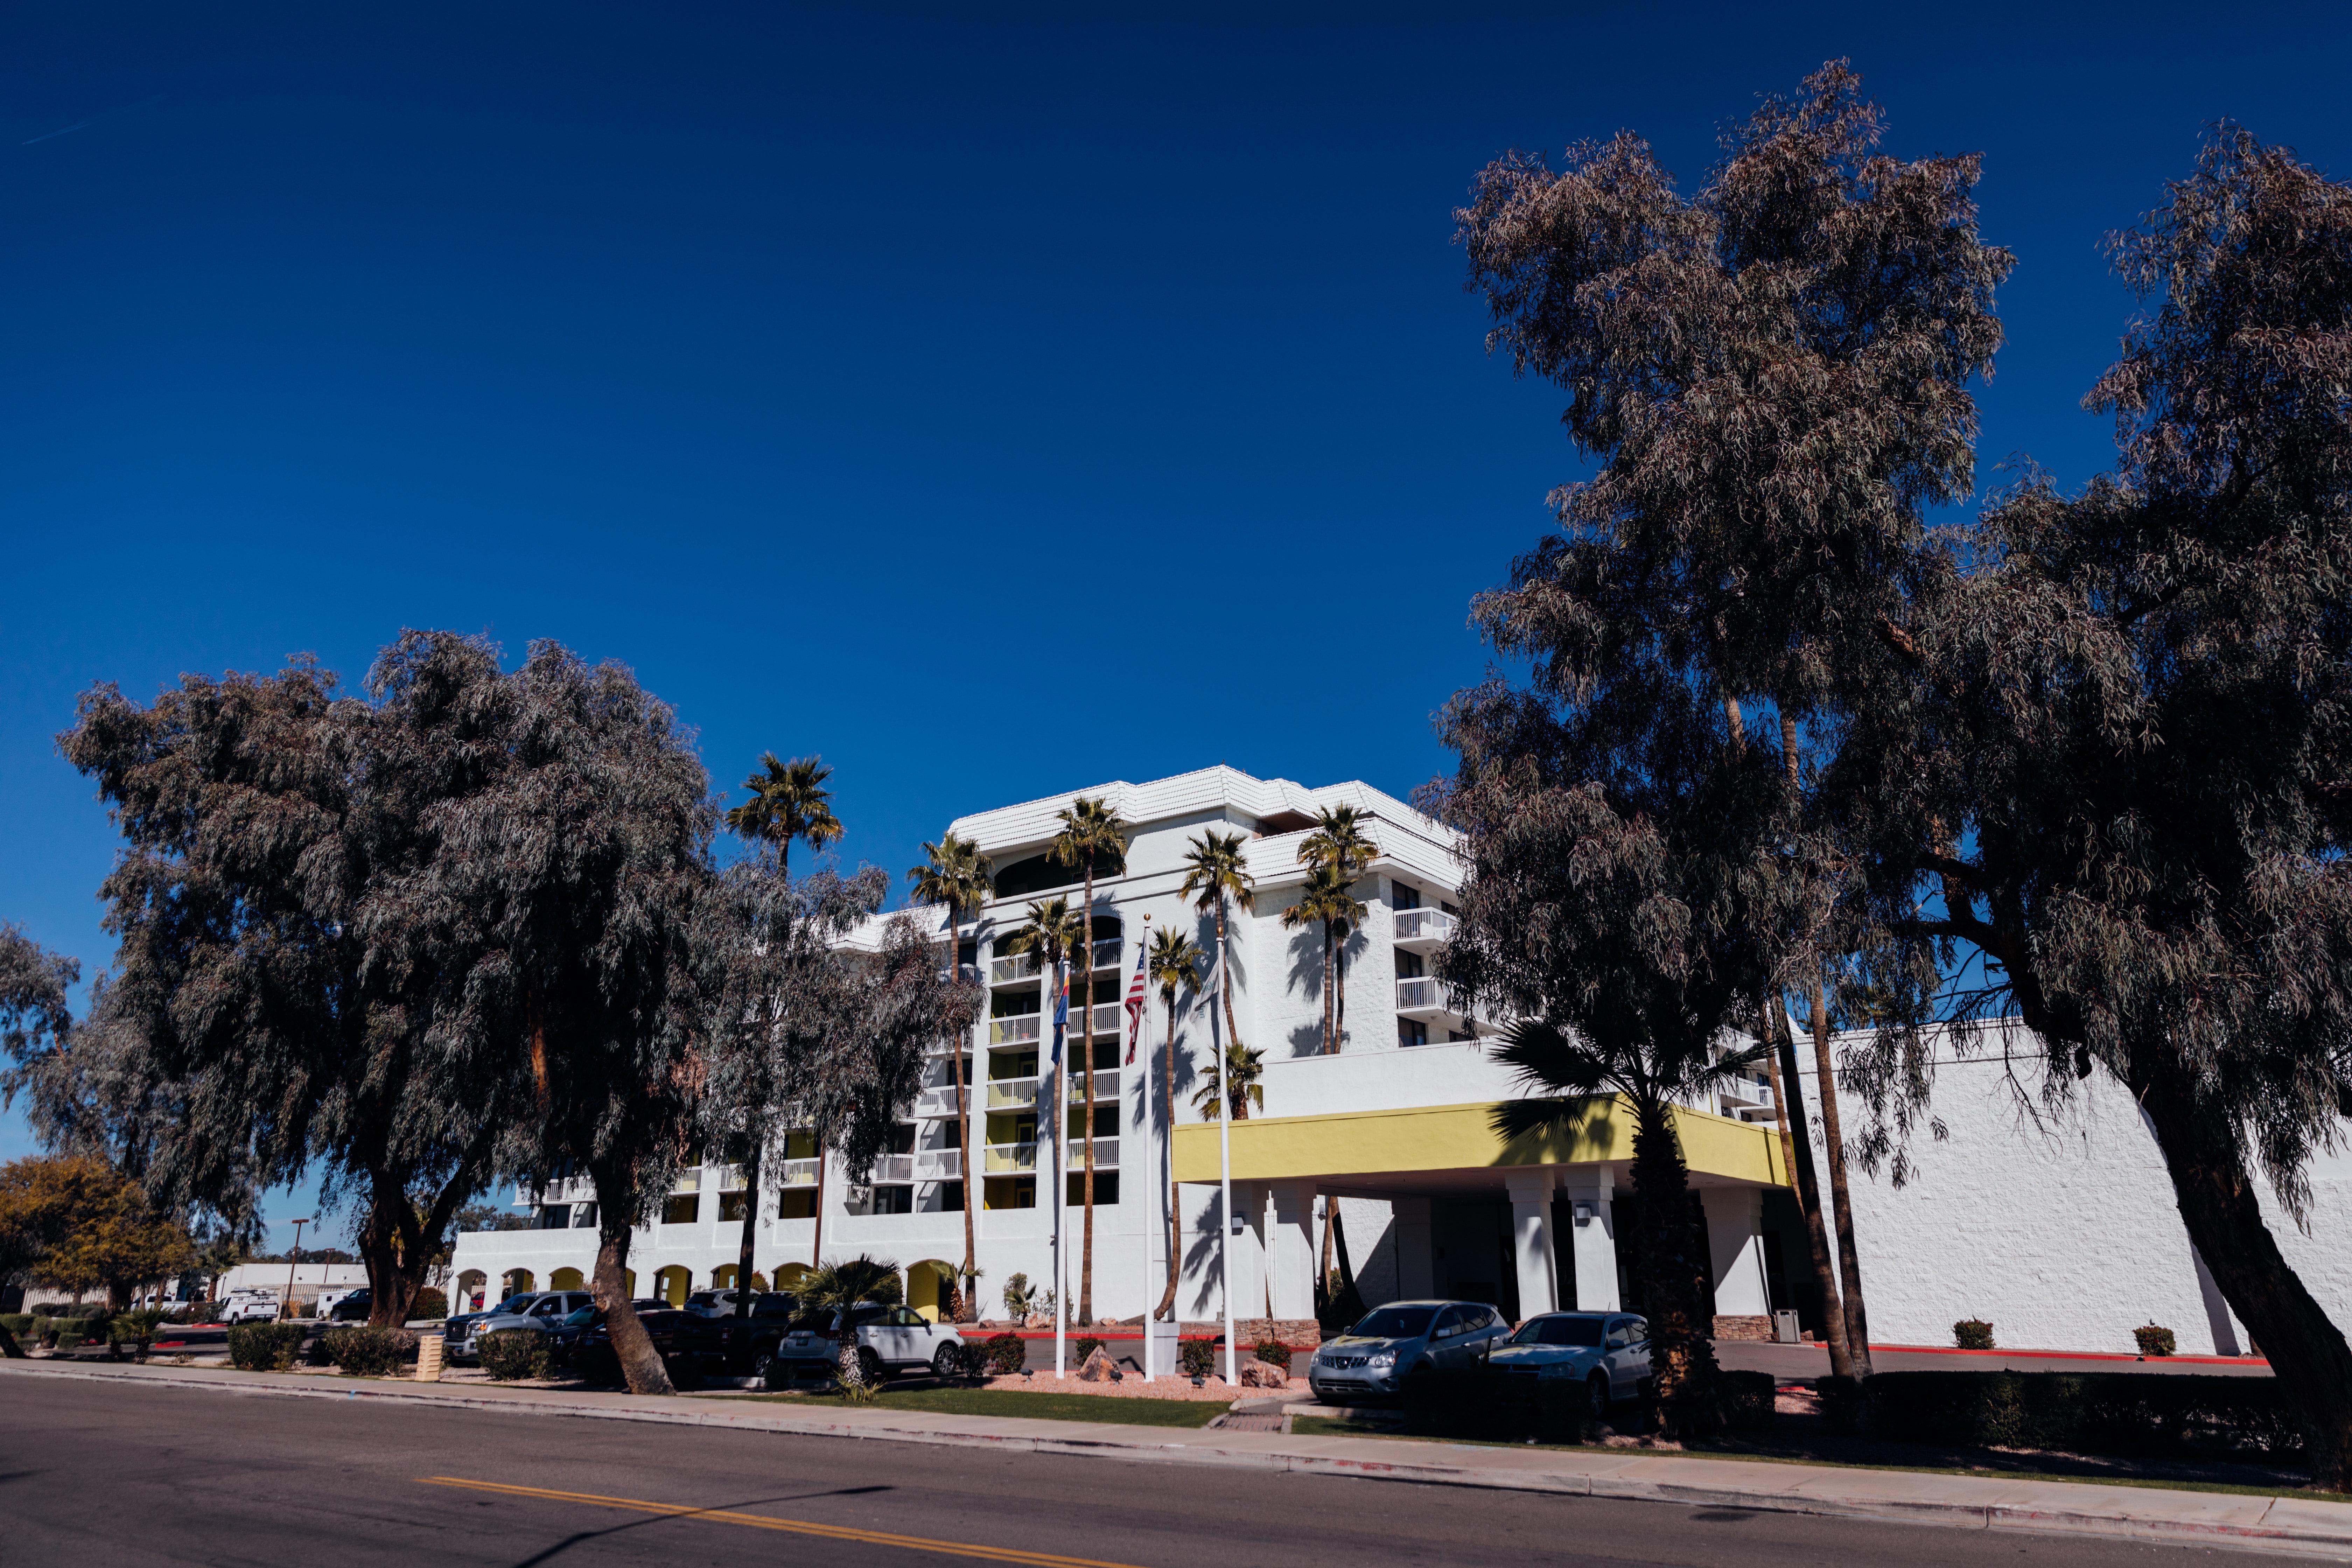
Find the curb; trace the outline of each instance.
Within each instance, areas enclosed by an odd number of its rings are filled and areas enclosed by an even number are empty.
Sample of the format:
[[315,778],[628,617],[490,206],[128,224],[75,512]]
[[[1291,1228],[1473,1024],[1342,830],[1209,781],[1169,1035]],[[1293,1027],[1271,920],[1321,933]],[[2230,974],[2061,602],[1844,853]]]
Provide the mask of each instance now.
[[[1194,1440],[1094,1436],[1058,1437],[1023,1432],[899,1426],[878,1414],[854,1420],[754,1412],[735,1404],[684,1409],[665,1401],[610,1394],[611,1403],[421,1392],[392,1384],[241,1383],[180,1377],[156,1367],[52,1369],[0,1362],[0,1373],[260,1396],[352,1400],[950,1447],[1254,1468],[1292,1473],[1938,1525],[2253,1550],[2317,1559],[2352,1562],[2352,1505],[2291,1498],[2109,1488],[2055,1481],[1935,1477],[1942,1484],[1972,1483],[1982,1501],[1902,1495],[1919,1479],[1905,1472],[1778,1464],[1747,1466],[1747,1478],[1726,1473],[1743,1462],[1637,1453],[1587,1473],[1538,1468],[1522,1450],[1428,1443],[1422,1458],[1371,1458],[1349,1450],[1377,1440],[1199,1431]],[[2251,1512],[2245,1519],[2182,1516]]]

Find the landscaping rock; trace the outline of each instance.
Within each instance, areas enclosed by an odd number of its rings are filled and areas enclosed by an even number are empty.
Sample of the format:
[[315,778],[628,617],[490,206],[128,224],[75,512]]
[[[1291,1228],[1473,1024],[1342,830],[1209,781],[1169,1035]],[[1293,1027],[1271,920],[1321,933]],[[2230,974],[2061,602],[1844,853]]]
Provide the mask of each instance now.
[[1077,1373],[1079,1380],[1089,1382],[1118,1381],[1121,1375],[1102,1347],[1097,1347],[1088,1356]]
[[1287,1386],[1288,1378],[1282,1369],[1264,1363],[1252,1363],[1240,1370],[1240,1384],[1246,1387],[1280,1389]]

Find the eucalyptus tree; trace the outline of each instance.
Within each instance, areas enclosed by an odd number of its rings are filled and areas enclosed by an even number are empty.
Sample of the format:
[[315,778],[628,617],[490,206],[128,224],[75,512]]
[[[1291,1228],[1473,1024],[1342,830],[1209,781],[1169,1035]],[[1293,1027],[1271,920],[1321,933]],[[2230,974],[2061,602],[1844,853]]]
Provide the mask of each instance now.
[[[2292,1223],[2306,1222],[2311,1155],[2344,1137],[2352,1093],[2352,190],[2237,128],[2222,127],[2142,225],[2114,241],[2117,269],[2148,304],[2085,402],[2116,421],[2117,468],[2071,497],[2033,478],[1990,510],[1967,557],[1881,632],[1916,665],[1903,700],[1864,720],[1835,786],[1856,800],[1874,852],[1869,887],[1894,940],[1860,975],[1885,1019],[1874,1046],[1877,1079],[1913,1108],[1930,1088],[1923,1022],[2015,1015],[2044,1042],[2039,1095],[2063,1107],[2101,1073],[2128,1090],[2163,1154],[2187,1233],[2230,1306],[2251,1331],[2304,1426],[2318,1483],[2352,1489],[2352,1349],[2282,1254],[2258,1202],[2258,1172]],[[1933,977],[1956,949],[1985,956],[1983,984],[1937,994]]]
[[847,879],[824,871],[793,885],[785,880],[781,856],[764,853],[723,872],[713,900],[705,1082],[701,1106],[706,1142],[732,1149],[743,1163],[745,1203],[739,1248],[737,1316],[749,1316],[762,1197],[761,1173],[765,1152],[780,1147],[803,1114],[801,1088],[813,1076],[811,1063],[852,1036],[860,1022],[859,960],[845,945],[855,929],[879,910],[888,891],[886,873],[871,868]]
[[1229,1043],[1235,1047],[1243,1044],[1232,1004],[1226,912],[1229,902],[1246,912],[1255,908],[1255,880],[1246,867],[1246,837],[1239,833],[1220,833],[1210,827],[1190,842],[1183,862],[1187,871],[1179,889],[1180,897],[1194,900],[1197,912],[1214,913],[1216,982],[1224,1012]]
[[362,1206],[356,1240],[368,1267],[376,1321],[400,1321],[454,1212],[490,1181],[499,1130],[520,1112],[504,1067],[510,1044],[486,1029],[493,1000],[453,983],[452,958],[424,891],[447,848],[449,811],[512,765],[519,709],[492,647],[477,639],[412,631],[381,655],[361,697],[340,692],[334,676],[300,658],[275,676],[189,676],[145,707],[102,685],[85,694],[60,749],[96,783],[127,843],[100,892],[120,945],[117,970],[60,1059],[48,1063],[49,1113],[107,1142],[163,1205],[249,1215],[253,1194],[321,1167],[330,1202],[348,1193]]
[[[1726,141],[1721,163],[1686,196],[1637,135],[1572,147],[1562,170],[1516,153],[1483,170],[1458,229],[1495,321],[1488,345],[1570,392],[1567,431],[1600,469],[1553,497],[1564,527],[1520,563],[1512,594],[1478,610],[1491,637],[1564,691],[1591,681],[1621,642],[1654,646],[1724,712],[1725,747],[1744,747],[1747,712],[1777,721],[1785,770],[1782,795],[1756,807],[1778,819],[1795,870],[1835,888],[1844,865],[1807,784],[1832,765],[1850,721],[1897,695],[1879,626],[1902,621],[1924,569],[1925,509],[1967,498],[1974,484],[1972,377],[1988,373],[2001,337],[1992,294],[2014,258],[1980,239],[1972,196],[1980,163],[1975,155],[1902,161],[1876,153],[1882,118],[1843,62],[1830,63],[1790,99],[1770,98]],[[1824,970],[1834,960],[1819,924],[1759,934],[1780,951],[1771,970],[1806,996],[1812,1028],[1844,1291],[1816,1258],[1830,1310],[1842,1316],[1856,1372],[1868,1370],[1866,1324],[1844,1168]]]
[[[937,845],[924,843],[925,863],[907,872],[915,898],[946,909],[947,970],[958,973],[961,925],[994,898],[991,864],[973,841],[958,837],[950,832]],[[961,1321],[973,1321],[978,1313],[971,1293],[977,1268],[973,1211],[982,1180],[973,1146],[965,1077],[965,1058],[971,1041],[969,1025],[962,1035],[949,1040],[959,1141],[962,1164],[964,1255],[959,1291]]]
[[1126,826],[1102,798],[1079,797],[1055,816],[1061,826],[1047,852],[1058,863],[1083,872],[1082,911],[1083,1061],[1081,1070],[1085,1142],[1082,1192],[1084,1211],[1078,1317],[1082,1323],[1093,1322],[1092,1278],[1096,1177],[1094,1083],[1094,999],[1093,894],[1097,869],[1119,867],[1123,862]]
[[[1160,1102],[1168,1118],[1172,1140],[1176,1102],[1176,1016],[1179,991],[1198,989],[1201,970],[1207,957],[1192,937],[1168,925],[1152,931],[1147,962],[1151,982],[1157,985],[1164,1005],[1164,1092]],[[1167,1215],[1168,1274],[1161,1300],[1155,1310],[1155,1316],[1165,1321],[1173,1314],[1179,1279],[1178,1230],[1180,1194],[1171,1154]]]
[[1378,846],[1364,830],[1370,818],[1351,805],[1317,808],[1315,827],[1302,842],[1299,852],[1302,862],[1324,870],[1336,888],[1321,900],[1334,912],[1328,923],[1331,957],[1325,981],[1335,997],[1327,1028],[1331,1052],[1344,1048],[1347,940],[1351,931],[1360,928],[1369,910],[1352,896],[1353,883],[1377,853]]
[[81,974],[79,961],[44,949],[15,923],[0,922],[0,1050],[5,1050],[12,1064],[0,1078],[0,1088],[11,1103],[44,1058],[61,1048],[73,1026],[68,993]]
[[845,831],[830,806],[831,792],[824,787],[834,770],[814,757],[782,761],[770,752],[761,756],[760,770],[748,776],[743,786],[750,798],[725,812],[726,826],[746,839],[772,847],[778,858],[780,873],[789,882],[789,850],[793,842],[803,842],[815,850],[838,840]]
[[1005,936],[1002,944],[1009,952],[1034,954],[1045,979],[1045,1003],[1052,1014],[1054,1073],[1050,1091],[1044,1085],[1041,1072],[1039,1124],[1049,1128],[1050,1147],[1055,1151],[1055,1182],[1061,1182],[1063,1137],[1066,1128],[1066,1070],[1061,1060],[1066,1021],[1066,980],[1062,968],[1071,951],[1084,941],[1085,922],[1065,897],[1030,902],[1025,921]]

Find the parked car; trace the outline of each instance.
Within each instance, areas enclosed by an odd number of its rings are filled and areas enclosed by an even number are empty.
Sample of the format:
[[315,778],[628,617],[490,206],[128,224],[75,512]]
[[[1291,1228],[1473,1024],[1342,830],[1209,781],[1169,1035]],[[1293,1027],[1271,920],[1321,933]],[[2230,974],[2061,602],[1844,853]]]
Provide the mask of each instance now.
[[481,1315],[467,1324],[462,1338],[448,1342],[446,1354],[460,1361],[478,1360],[478,1343],[483,1335],[509,1329],[551,1330],[571,1312],[593,1303],[590,1293],[583,1291],[544,1291],[530,1298],[528,1305],[511,1311]]
[[1464,1370],[1484,1363],[1490,1350],[1509,1338],[1511,1328],[1489,1304],[1463,1301],[1426,1300],[1392,1302],[1370,1311],[1345,1333],[1323,1344],[1310,1360],[1307,1375],[1318,1402],[1342,1404],[1397,1395],[1410,1377],[1431,1371]]
[[764,1378],[781,1341],[803,1313],[797,1298],[788,1293],[768,1293],[756,1298],[748,1315],[740,1316],[730,1313],[709,1317],[722,1359],[730,1373]]
[[[689,1294],[682,1304],[682,1310],[710,1318],[731,1315],[744,1292],[731,1289],[698,1290]],[[755,1301],[763,1292],[752,1292]]]
[[[910,1309],[862,1302],[851,1311],[860,1363],[867,1383],[880,1382],[895,1372],[924,1370],[945,1377],[961,1374],[971,1356],[958,1328],[950,1322],[930,1322]],[[793,1320],[757,1373],[770,1387],[780,1386],[802,1375],[834,1376],[837,1368],[841,1318],[836,1311],[803,1313]]]
[[462,1341],[472,1325],[489,1317],[520,1314],[527,1310],[530,1304],[538,1299],[540,1292],[518,1292],[509,1295],[490,1307],[448,1317],[444,1321],[444,1333],[451,1351]]
[[1646,1321],[1636,1315],[1560,1312],[1539,1315],[1526,1321],[1509,1342],[1493,1351],[1489,1364],[1499,1371],[1547,1379],[1570,1379],[1585,1384],[1590,1411],[1596,1418],[1606,1415],[1612,1400],[1633,1397],[1651,1373]]
[[341,1294],[322,1314],[332,1321],[364,1321],[370,1317],[372,1307],[371,1288],[362,1286]]
[[[649,1304],[632,1301],[638,1319],[676,1384],[691,1387],[705,1373],[720,1370],[724,1363],[724,1348],[710,1319],[658,1302]],[[592,1381],[614,1382],[623,1380],[618,1359],[611,1345],[609,1326],[601,1311],[592,1308],[577,1326],[567,1321],[559,1333],[577,1333],[570,1342],[568,1353],[576,1371]]]
[[220,1321],[226,1325],[274,1321],[279,1316],[280,1305],[274,1293],[241,1289],[231,1292],[223,1303]]
[[[569,1364],[577,1363],[582,1347],[603,1327],[604,1311],[592,1301],[564,1316],[561,1321],[546,1325],[551,1338],[551,1356],[557,1364]],[[667,1301],[659,1299],[632,1299],[631,1306],[642,1319],[647,1313],[673,1310]],[[531,1320],[543,1324],[544,1320]]]

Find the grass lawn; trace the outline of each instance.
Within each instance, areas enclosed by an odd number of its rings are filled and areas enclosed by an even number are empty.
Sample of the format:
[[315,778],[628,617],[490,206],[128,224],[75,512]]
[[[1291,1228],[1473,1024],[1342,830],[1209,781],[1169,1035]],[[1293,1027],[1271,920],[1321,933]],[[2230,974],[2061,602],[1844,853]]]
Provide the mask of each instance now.
[[[1224,1413],[1228,1405],[1213,1402],[1124,1397],[983,1389],[921,1389],[893,1391],[885,1389],[873,1403],[874,1407],[948,1414],[1125,1424],[1156,1426],[1200,1428]],[[747,1396],[770,1402],[837,1408],[845,1404],[837,1394],[776,1393]]]
[[[2226,1494],[2277,1497],[2352,1503],[2351,1495],[2272,1485],[2252,1485],[2196,1480],[2051,1473],[2020,1468],[1863,1463],[1830,1458],[1743,1452],[1687,1450],[1654,1457],[1811,1465],[1833,1468],[1981,1477],[1988,1479],[2044,1480],[2078,1484],[2184,1490]],[[1339,1418],[1298,1415],[1291,1422],[1294,1434],[1382,1437],[1409,1442],[1436,1442],[1475,1447],[1540,1447],[1556,1451],[1646,1455],[1647,1451],[1601,1448],[1584,1445],[1540,1445],[1486,1443],[1478,1440],[1412,1435]]]

